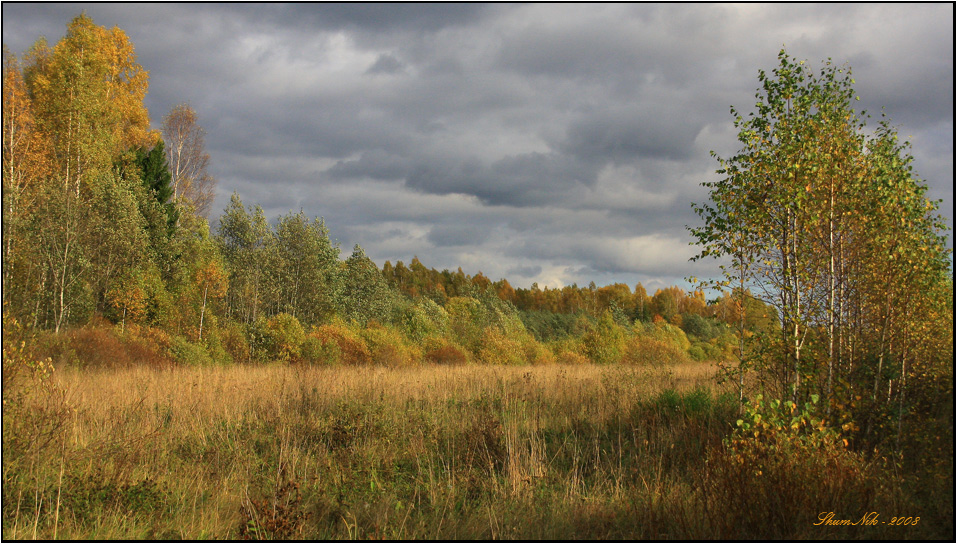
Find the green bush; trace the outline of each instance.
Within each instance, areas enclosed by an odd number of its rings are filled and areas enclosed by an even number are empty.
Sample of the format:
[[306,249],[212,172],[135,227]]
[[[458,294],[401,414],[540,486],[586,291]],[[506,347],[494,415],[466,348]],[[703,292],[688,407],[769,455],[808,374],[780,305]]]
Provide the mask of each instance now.
[[366,342],[373,363],[393,367],[402,367],[417,364],[421,359],[422,355],[418,348],[407,343],[400,332],[392,328],[371,323],[368,327],[362,331],[362,337]]
[[170,356],[179,363],[192,366],[200,366],[211,365],[214,363],[205,346],[199,343],[194,343],[179,335],[170,335]]
[[673,365],[687,362],[689,358],[688,353],[671,343],[646,336],[634,336],[627,340],[623,362],[635,365]]
[[269,354],[274,359],[288,362],[299,358],[301,347],[305,339],[305,333],[302,326],[296,317],[287,313],[281,313],[268,320]]
[[301,360],[307,363],[314,364],[334,365],[341,362],[341,353],[338,345],[333,339],[326,342],[316,336],[311,334],[307,335],[301,348]]
[[496,327],[488,327],[483,334],[479,351],[479,359],[484,363],[496,365],[520,365],[526,362],[524,356],[522,343],[516,339],[504,333]]
[[522,332],[515,335],[521,346],[526,362],[533,364],[552,364],[556,363],[555,355],[549,347],[536,340],[533,335],[527,332]]
[[264,361],[277,360],[287,362],[300,358],[301,347],[305,339],[305,333],[297,318],[287,313],[281,313],[268,319],[259,317],[249,328],[250,349],[255,360]]
[[235,322],[229,321],[221,326],[218,332],[221,343],[225,351],[233,362],[249,362],[251,355],[251,349],[245,332],[243,326]]
[[440,335],[445,333],[448,327],[449,315],[443,308],[430,299],[423,298],[415,303],[396,307],[395,314],[393,321],[401,330],[406,337],[416,343],[421,343],[428,337],[432,335]]
[[586,354],[593,363],[606,364],[621,361],[625,347],[625,336],[622,330],[615,322],[611,312],[607,310],[602,316],[596,326],[585,335],[583,341]]
[[555,360],[561,363],[570,364],[586,364],[591,362],[585,354],[585,349],[581,338],[574,337],[570,337],[548,343],[550,351],[554,354]]
[[488,318],[487,311],[477,299],[469,297],[452,297],[447,302],[445,308],[449,316],[449,332],[452,337],[475,354],[479,353],[485,328]]
[[813,404],[806,404],[802,410],[795,403],[774,401],[767,403],[759,396],[737,422],[737,428],[723,446],[710,454],[703,490],[706,513],[716,532],[715,538],[729,540],[754,539],[759,528],[764,539],[847,539],[861,536],[861,527],[816,525],[827,512],[834,511],[839,519],[857,519],[872,511],[885,512],[875,501],[883,481],[890,482],[895,479],[878,466],[868,463],[863,456],[848,449],[844,439],[826,426],[823,420],[815,416]]

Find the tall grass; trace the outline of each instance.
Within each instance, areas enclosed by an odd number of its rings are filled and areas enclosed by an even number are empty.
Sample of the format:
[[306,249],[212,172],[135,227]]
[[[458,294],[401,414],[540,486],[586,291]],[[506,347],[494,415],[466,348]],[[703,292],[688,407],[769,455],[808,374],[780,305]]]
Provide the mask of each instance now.
[[[728,483],[706,479],[706,461],[727,452],[723,442],[738,415],[738,404],[715,390],[712,366],[689,363],[671,367],[564,365],[533,366],[431,365],[401,368],[362,366],[319,367],[276,365],[183,368],[59,369],[44,381],[46,392],[17,402],[4,386],[3,535],[4,539],[420,539],[424,540],[489,539],[703,539],[727,537],[703,507],[713,505]],[[762,537],[762,526],[744,531],[746,537]]]

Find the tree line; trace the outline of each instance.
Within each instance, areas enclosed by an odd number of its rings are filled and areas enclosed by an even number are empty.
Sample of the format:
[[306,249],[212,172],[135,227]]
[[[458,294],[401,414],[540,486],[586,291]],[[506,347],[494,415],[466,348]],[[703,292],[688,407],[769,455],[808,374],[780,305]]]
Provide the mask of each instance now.
[[[505,280],[428,269],[415,257],[408,268],[400,262],[377,267],[358,244],[344,260],[322,220],[293,212],[270,221],[259,206],[246,206],[236,194],[218,219],[208,220],[216,186],[197,113],[187,104],[178,104],[164,117],[160,131],[152,130],[144,103],[149,74],[138,64],[133,45],[123,30],[102,28],[83,13],[68,24],[66,35],[52,47],[41,37],[20,59],[5,50],[3,72],[3,311],[30,328],[59,335],[94,324],[110,324],[119,336],[163,350],[181,360],[301,358],[305,344],[313,361],[349,352],[344,331],[370,336],[367,330],[389,328],[395,344],[417,349],[423,358],[431,350],[465,359],[497,358],[488,347],[505,345],[508,336],[525,339],[529,361],[560,355],[587,359],[601,352],[624,356],[624,345],[604,352],[590,336],[601,330],[620,340],[636,336],[636,323],[668,329],[683,357],[724,357],[718,338],[728,334],[735,312],[728,296],[707,303],[701,291],[690,294],[674,286],[649,296],[640,283],[633,292],[627,285],[515,289]],[[340,327],[334,351],[329,337],[317,345],[317,327]],[[766,327],[774,318],[762,310],[753,327]]]

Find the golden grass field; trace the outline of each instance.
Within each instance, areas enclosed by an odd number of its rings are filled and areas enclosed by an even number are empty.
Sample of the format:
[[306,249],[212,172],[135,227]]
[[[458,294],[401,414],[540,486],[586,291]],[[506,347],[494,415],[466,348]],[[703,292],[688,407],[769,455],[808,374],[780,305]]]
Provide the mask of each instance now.
[[[720,489],[708,480],[706,459],[719,451],[738,414],[737,396],[721,396],[712,364],[690,363],[669,367],[562,365],[509,367],[472,364],[405,368],[248,365],[160,370],[139,367],[117,370],[59,369],[28,397],[5,399],[3,539],[417,539],[421,540],[492,539],[707,539],[733,536],[714,494]],[[826,536],[810,525],[803,536]]]

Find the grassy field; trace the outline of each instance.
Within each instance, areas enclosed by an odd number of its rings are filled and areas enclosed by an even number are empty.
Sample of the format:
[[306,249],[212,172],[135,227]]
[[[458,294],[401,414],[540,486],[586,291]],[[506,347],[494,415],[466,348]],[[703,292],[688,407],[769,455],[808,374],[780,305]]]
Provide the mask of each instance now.
[[[883,534],[862,526],[839,528],[815,526],[817,512],[833,511],[848,518],[862,509],[885,510],[888,515],[910,515],[908,500],[867,475],[880,471],[856,459],[840,458],[836,469],[781,467],[785,479],[822,479],[821,487],[797,498],[781,522],[759,513],[735,513],[736,486],[757,486],[747,468],[737,468],[723,443],[739,414],[737,400],[719,393],[710,364],[695,363],[672,367],[569,365],[510,367],[474,365],[406,368],[358,367],[319,368],[278,365],[100,371],[58,370],[27,396],[12,397],[4,388],[3,537],[7,539],[394,539],[446,540],[541,539],[545,540],[908,537],[931,535],[927,526],[897,527]],[[757,500],[769,502],[782,493],[772,489],[754,491]],[[855,494],[840,491],[853,481]],[[789,482],[769,481],[779,488]]]

